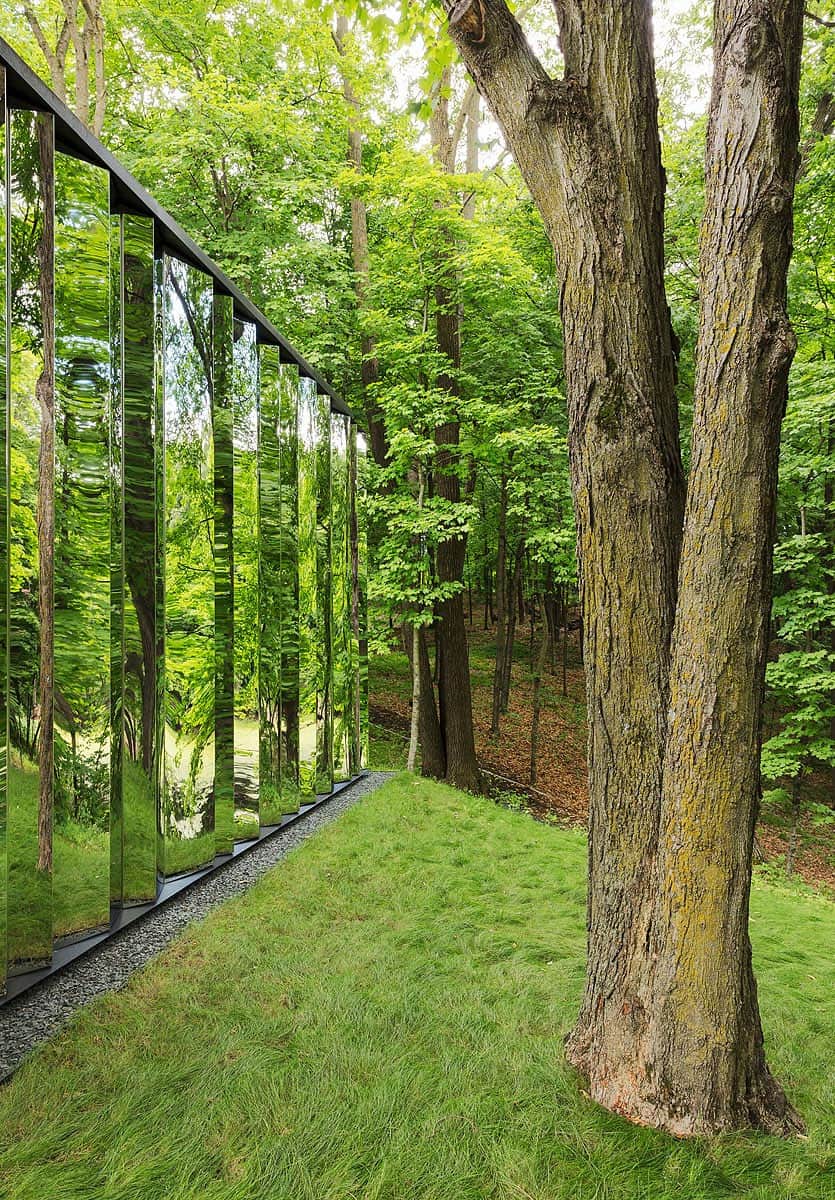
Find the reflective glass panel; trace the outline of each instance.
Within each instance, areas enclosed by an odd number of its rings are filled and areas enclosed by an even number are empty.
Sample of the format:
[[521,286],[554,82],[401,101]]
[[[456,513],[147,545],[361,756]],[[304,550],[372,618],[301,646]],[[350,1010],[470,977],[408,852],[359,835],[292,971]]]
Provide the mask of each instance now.
[[234,325],[233,301],[230,296],[215,295],[213,305],[213,356],[212,401],[214,440],[215,532],[214,538],[215,566],[215,780],[214,788],[216,852],[222,854],[231,853],[234,839],[234,752],[233,697],[234,683],[233,564],[233,347]]
[[11,746],[8,780],[8,953],[10,970],[25,970],[50,961],[52,946],[53,697],[54,643],[53,611],[54,447],[54,139],[52,116],[13,109],[9,115],[9,181],[8,380],[10,435],[9,522],[10,561],[9,566],[9,727]]
[[357,769],[366,769],[369,761],[369,684],[368,651],[367,575],[368,565],[366,485],[367,452],[364,437],[354,429],[355,449],[355,475],[353,491],[357,541],[353,584],[355,596],[355,630],[358,658],[356,669],[356,717],[355,724]]
[[299,388],[297,457],[298,461],[298,532],[299,644],[299,783],[301,802],[311,802],[316,792],[317,756],[320,731],[318,716],[319,662],[319,602],[317,556],[317,395],[309,380],[302,379]]
[[[8,528],[7,524],[8,494],[6,465],[8,436],[6,420],[6,313],[5,306],[7,271],[6,250],[6,127],[5,72],[0,66],[0,212],[2,216],[2,252],[0,256],[0,395],[3,399],[0,415],[0,630],[6,631],[8,618]],[[6,835],[8,723],[7,704],[7,638],[4,632],[0,638],[0,996],[5,990],[7,947],[6,931],[7,889],[7,858]]]
[[317,435],[316,440],[316,547],[318,608],[317,613],[317,655],[318,661],[317,698],[318,739],[316,791],[320,794],[328,794],[333,788],[333,700],[331,578],[331,502],[330,405],[327,397],[315,395],[315,404]]
[[109,443],[110,408],[109,277],[109,175],[102,169],[60,153],[55,162],[55,420],[54,663],[54,830],[53,927],[57,939],[108,927],[110,908],[110,652],[110,549],[111,521]]
[[140,904],[155,899],[157,882],[156,783],[159,767],[158,738],[158,663],[161,639],[155,573],[155,547],[157,535],[155,463],[156,305],[153,220],[127,213],[113,220],[112,236],[116,300],[113,323],[114,343],[113,449],[114,475],[112,594],[114,657],[113,719],[118,749],[114,752],[111,830],[111,894],[115,903]]
[[281,369],[279,407],[280,535],[280,610],[281,632],[280,685],[280,780],[282,813],[297,812],[300,803],[299,782],[299,621],[298,542],[298,423],[299,377],[296,366],[283,365]]
[[336,783],[350,778],[350,747],[353,704],[351,653],[351,601],[348,547],[349,521],[348,436],[347,417],[333,412],[330,419],[331,439],[331,558],[332,718],[333,778]]
[[258,683],[259,609],[258,426],[258,356],[255,327],[251,323],[236,322],[234,350],[234,514],[233,522],[234,568],[234,716],[235,836],[239,839],[257,837],[259,832],[259,773]]
[[267,825],[279,823],[282,813],[280,786],[280,747],[281,587],[281,514],[280,431],[281,373],[278,346],[262,345],[260,351],[259,505],[260,509],[259,566],[260,610],[259,683],[259,790],[261,823]]
[[191,871],[211,861],[215,854],[214,809],[215,677],[214,471],[211,396],[212,366],[212,281],[207,275],[168,255],[163,259],[163,383],[162,440],[163,444],[162,571],[164,606],[164,755],[161,806],[163,874],[170,875]]

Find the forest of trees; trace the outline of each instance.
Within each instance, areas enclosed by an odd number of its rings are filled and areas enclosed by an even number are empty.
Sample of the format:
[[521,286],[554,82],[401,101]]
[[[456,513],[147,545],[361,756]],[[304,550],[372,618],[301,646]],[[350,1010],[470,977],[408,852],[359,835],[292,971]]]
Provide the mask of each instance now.
[[746,924],[755,821],[761,803],[787,819],[789,872],[802,825],[835,823],[835,5],[769,0],[739,15],[730,1],[657,4],[655,49],[647,4],[526,3],[513,16],[503,0],[416,3],[171,0],[162,7],[112,0],[1,2],[11,41],[365,417],[370,452],[372,651],[400,647],[411,660],[412,747],[424,773],[474,791],[484,786],[473,718],[467,632],[482,620],[494,643],[491,732],[500,749],[523,620],[531,622],[531,783],[536,783],[540,678],[571,650],[585,665],[589,729],[590,868],[589,965],[584,1005],[567,1050],[599,1101],[633,1119],[684,1134],[751,1125],[788,1133],[802,1124],[766,1066]]

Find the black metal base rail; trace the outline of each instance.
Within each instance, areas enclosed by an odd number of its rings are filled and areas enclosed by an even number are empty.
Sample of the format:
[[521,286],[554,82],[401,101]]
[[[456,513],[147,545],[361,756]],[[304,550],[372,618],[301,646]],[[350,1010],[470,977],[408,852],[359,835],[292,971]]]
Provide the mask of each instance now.
[[317,797],[314,802],[301,806],[297,812],[285,815],[279,824],[261,827],[258,837],[235,843],[231,854],[219,855],[208,865],[194,872],[163,880],[155,901],[135,906],[112,906],[111,922],[108,928],[67,944],[55,947],[50,965],[10,976],[6,979],[6,993],[0,997],[0,1009],[40,983],[56,974],[126,928],[167,904],[203,880],[223,870],[227,865],[327,803],[362,779],[368,772],[364,770],[350,779],[336,784],[330,793]]

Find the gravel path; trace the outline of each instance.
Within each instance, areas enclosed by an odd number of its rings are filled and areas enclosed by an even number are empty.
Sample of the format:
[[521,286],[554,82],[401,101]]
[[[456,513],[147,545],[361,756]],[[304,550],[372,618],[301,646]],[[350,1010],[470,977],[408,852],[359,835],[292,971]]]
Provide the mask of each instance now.
[[166,948],[187,925],[206,916],[214,908],[246,890],[297,846],[391,777],[387,772],[370,772],[310,814],[264,841],[239,858],[233,860],[162,907],[152,911],[81,958],[0,1009],[0,1082],[10,1076],[28,1052],[58,1031],[78,1009],[99,995],[125,987],[132,973]]

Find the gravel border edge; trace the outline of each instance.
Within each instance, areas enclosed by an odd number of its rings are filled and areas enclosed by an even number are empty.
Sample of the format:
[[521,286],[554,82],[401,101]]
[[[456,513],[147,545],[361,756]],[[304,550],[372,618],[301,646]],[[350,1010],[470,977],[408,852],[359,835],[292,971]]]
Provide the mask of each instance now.
[[77,1011],[99,996],[123,988],[135,972],[159,954],[190,924],[203,918],[220,905],[247,890],[286,855],[392,777],[392,772],[371,771],[304,817],[252,848],[245,856],[234,859],[162,907],[153,910],[85,955],[0,1009],[0,1083],[7,1081],[31,1051],[59,1031]]

